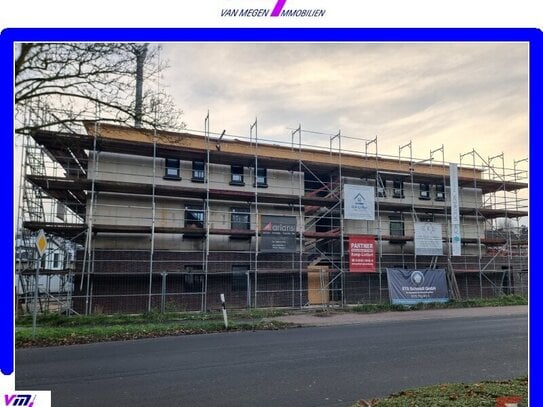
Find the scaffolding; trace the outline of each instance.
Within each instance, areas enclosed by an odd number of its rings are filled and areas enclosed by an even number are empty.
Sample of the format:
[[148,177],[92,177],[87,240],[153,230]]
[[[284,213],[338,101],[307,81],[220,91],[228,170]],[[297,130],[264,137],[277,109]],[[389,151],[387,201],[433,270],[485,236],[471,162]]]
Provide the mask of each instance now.
[[[398,147],[397,157],[378,155],[378,138],[353,138],[340,133],[319,133],[298,127],[291,130],[289,143],[259,138],[257,118],[249,127],[248,137],[211,131],[210,114],[206,113],[203,132],[174,133],[101,124],[99,120],[86,124],[87,134],[41,130],[25,136],[21,186],[20,223],[21,237],[17,255],[19,280],[26,282],[18,297],[23,303],[32,289],[33,260],[22,265],[32,237],[40,228],[78,258],[61,272],[71,284],[62,298],[45,289],[39,298],[54,297],[62,311],[83,313],[206,310],[220,307],[219,294],[226,293],[230,304],[239,308],[336,306],[388,300],[385,270],[390,267],[415,268],[445,268],[458,280],[457,296],[468,298],[527,291],[527,229],[521,225],[528,212],[524,191],[527,187],[527,159],[515,161],[513,170],[507,170],[503,154],[485,160],[474,150],[459,157],[463,255],[451,256],[450,210],[447,190],[449,170],[443,144],[424,159],[413,158],[413,141]],[[344,187],[346,183],[375,187],[375,220],[350,221],[344,218]],[[376,243],[376,273],[352,273],[349,269],[348,237],[359,234],[373,236]],[[443,225],[443,256],[417,256],[414,249],[414,226],[423,219]],[[265,250],[262,244],[265,233],[264,218],[296,223],[294,247],[274,253]],[[61,220],[46,217],[47,200],[71,215]],[[304,144],[304,137],[311,139],[311,144]],[[53,168],[64,171],[60,176]]]

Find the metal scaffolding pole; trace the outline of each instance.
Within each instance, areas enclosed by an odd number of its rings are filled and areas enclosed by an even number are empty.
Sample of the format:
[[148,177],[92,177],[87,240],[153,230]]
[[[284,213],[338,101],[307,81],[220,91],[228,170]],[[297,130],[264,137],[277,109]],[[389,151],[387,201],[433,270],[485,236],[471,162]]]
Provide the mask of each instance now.
[[156,126],[153,132],[153,174],[151,203],[152,207],[151,226],[150,258],[149,271],[149,282],[148,305],[147,309],[150,313],[152,305],[152,290],[153,268],[153,264],[155,244],[155,234],[156,212],[156,157],[156,152],[157,148],[156,143]]
[[344,306],[345,304],[345,284],[344,261],[345,254],[344,247],[344,225],[343,202],[343,190],[342,167],[342,156],[341,133],[340,129],[337,134],[330,137],[330,149],[332,149],[333,142],[337,137],[338,143],[338,163],[339,191],[339,197],[338,195],[339,203],[340,229],[340,270],[341,292],[341,305]]
[[206,225],[206,232],[204,238],[204,282],[203,305],[203,312],[207,311],[208,276],[210,243],[210,208],[209,201],[210,193],[209,189],[210,183],[210,139],[210,116],[208,111],[204,124],[205,130],[206,160],[204,179],[206,187],[205,209],[204,213]]
[[304,238],[305,226],[303,209],[302,202],[302,197],[304,193],[304,188],[301,173],[302,175],[302,132],[301,125],[300,123],[298,129],[292,132],[292,146],[294,146],[294,138],[296,133],[298,133],[298,150],[299,192],[298,196],[299,200],[298,202],[299,210],[299,219],[300,224],[299,231],[299,305],[301,309],[303,306],[303,297],[302,293],[303,275],[302,277],[303,269],[303,260]]
[[[477,232],[478,258],[479,289],[480,298],[484,297],[483,296],[483,285],[482,266],[481,262],[482,256],[482,245],[481,238],[480,219],[479,214],[480,216],[479,208],[477,208],[475,213]],[[462,161],[465,156],[470,155],[472,156],[472,163],[474,186],[473,186],[475,193],[475,203],[479,202],[477,194],[477,186],[476,165],[475,158],[476,154],[473,148],[472,151],[464,154],[460,154],[460,166],[462,166]],[[483,197],[481,192],[481,197],[480,199],[482,204]]]
[[257,121],[256,117],[254,123],[250,127],[250,143],[252,147],[253,143],[253,131],[255,140],[254,147],[255,164],[253,169],[254,173],[253,175],[254,183],[255,211],[255,243],[254,266],[254,274],[255,278],[254,283],[254,308],[257,308],[258,286],[258,267],[259,245],[259,239],[260,219],[258,203],[258,130]]

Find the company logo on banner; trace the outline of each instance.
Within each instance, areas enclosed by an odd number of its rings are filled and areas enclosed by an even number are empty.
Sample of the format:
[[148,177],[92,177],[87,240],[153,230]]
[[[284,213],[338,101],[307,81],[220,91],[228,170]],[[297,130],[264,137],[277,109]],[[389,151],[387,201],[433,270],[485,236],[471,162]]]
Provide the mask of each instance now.
[[345,184],[343,189],[344,193],[344,219],[359,220],[375,220],[375,201],[374,188],[371,186],[365,186]]
[[421,270],[411,270],[387,268],[387,277],[390,299],[392,304],[407,305],[413,305],[419,303],[446,302],[449,300],[448,290],[445,270],[441,269]]
[[434,256],[443,255],[443,251],[442,228],[440,224],[428,222],[415,222],[415,255],[423,255]]
[[296,242],[296,217],[290,216],[262,215],[261,218],[261,240],[260,251],[265,252],[286,252],[291,253],[297,251]]
[[375,240],[373,236],[349,236],[349,268],[350,272],[376,272],[375,261]]

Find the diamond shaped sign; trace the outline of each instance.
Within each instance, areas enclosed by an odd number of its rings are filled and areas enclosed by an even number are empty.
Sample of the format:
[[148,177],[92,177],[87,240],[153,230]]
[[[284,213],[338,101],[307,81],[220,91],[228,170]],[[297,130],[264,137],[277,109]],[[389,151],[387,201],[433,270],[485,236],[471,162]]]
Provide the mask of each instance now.
[[36,239],[36,247],[38,251],[40,258],[44,253],[47,247],[47,240],[44,232],[41,228]]

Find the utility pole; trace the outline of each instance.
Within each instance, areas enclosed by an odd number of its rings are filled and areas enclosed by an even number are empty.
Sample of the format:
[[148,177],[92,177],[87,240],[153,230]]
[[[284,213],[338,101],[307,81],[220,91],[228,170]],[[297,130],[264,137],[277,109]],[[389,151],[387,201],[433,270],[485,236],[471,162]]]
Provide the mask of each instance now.
[[147,54],[148,44],[146,43],[140,46],[136,46],[134,51],[136,56],[136,89],[135,112],[135,127],[140,128],[142,125],[142,120],[143,112],[142,114],[143,92],[144,70],[144,66]]

